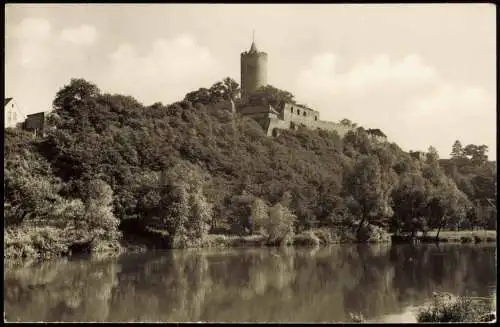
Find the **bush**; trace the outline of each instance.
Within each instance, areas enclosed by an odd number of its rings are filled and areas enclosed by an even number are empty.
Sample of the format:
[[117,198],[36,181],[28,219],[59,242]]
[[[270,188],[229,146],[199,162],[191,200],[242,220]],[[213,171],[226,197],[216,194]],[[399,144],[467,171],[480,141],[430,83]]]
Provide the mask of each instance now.
[[267,221],[266,231],[268,238],[267,243],[270,245],[285,245],[292,244],[294,235],[295,233],[294,224],[296,220],[296,216],[286,207],[281,204],[282,203],[278,203],[270,208],[268,223]]
[[4,231],[4,257],[7,258],[39,258],[37,257],[49,258],[61,255],[68,252],[69,245],[66,235],[63,235],[63,230],[56,228],[46,226],[44,227],[35,227],[21,226],[23,227],[9,228]]
[[314,233],[315,237],[317,237],[321,244],[325,244],[326,245],[336,243],[338,243],[339,239],[339,235],[335,234],[336,235],[332,235],[334,234],[332,229],[324,228],[319,228],[317,229],[313,229],[312,232]]
[[319,246],[321,242],[319,238],[317,237],[313,231],[304,231],[304,232],[294,236],[294,245],[299,246]]
[[417,315],[417,320],[419,323],[428,322],[479,322],[483,320],[485,316],[489,315],[491,312],[491,305],[487,300],[477,299],[473,299],[465,297],[461,297],[453,299],[451,296],[436,296],[432,304],[420,310]]
[[204,240],[201,246],[203,247],[214,248],[240,247],[256,247],[265,245],[267,238],[262,235],[236,236],[220,235],[216,235],[212,234],[207,236]]
[[472,237],[468,236],[462,236],[460,239],[461,243],[471,243],[472,241]]
[[231,238],[225,235],[219,235],[211,234],[213,235],[208,235],[205,239],[202,245],[202,247],[213,248],[221,248],[230,247],[231,245]]
[[358,241],[370,243],[389,242],[391,242],[391,236],[387,231],[382,228],[378,226],[370,225],[366,225],[361,228],[359,235]]
[[267,204],[260,198],[256,198],[253,203],[251,207],[251,215],[250,219],[253,233],[263,234],[265,231],[265,225],[269,218],[269,209]]

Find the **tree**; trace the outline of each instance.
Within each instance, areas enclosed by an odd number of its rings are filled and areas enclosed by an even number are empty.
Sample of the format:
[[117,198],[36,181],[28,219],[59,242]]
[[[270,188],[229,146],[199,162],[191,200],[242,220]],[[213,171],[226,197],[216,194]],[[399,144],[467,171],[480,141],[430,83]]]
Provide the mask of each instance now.
[[199,103],[206,105],[210,104],[214,102],[211,91],[209,89],[205,88],[201,88],[196,91],[189,92],[185,97],[184,99],[185,101],[189,101],[194,104]]
[[138,182],[138,198],[137,208],[145,220],[144,225],[152,225],[167,232],[172,247],[181,248],[199,246],[209,231],[211,221],[213,217],[213,207],[204,194],[204,189],[209,182],[208,176],[198,166],[185,162],[179,162],[173,167],[161,173],[144,174]]
[[287,91],[276,88],[270,85],[262,87],[248,95],[248,103],[252,105],[270,105],[274,107],[279,108],[285,103],[291,103],[295,104],[294,95]]
[[466,195],[457,188],[454,182],[448,179],[444,179],[442,184],[437,187],[433,192],[428,203],[427,210],[427,216],[430,220],[428,224],[431,227],[438,229],[436,237],[438,241],[441,229],[448,223],[459,224],[460,220],[466,216],[468,208],[470,207],[470,203]]
[[295,229],[294,225],[296,220],[296,216],[286,207],[281,204],[282,203],[278,203],[271,207],[269,213],[269,217],[266,230],[268,237],[268,243],[272,245],[280,244],[281,245],[287,245],[293,241],[293,237],[295,233]]
[[393,186],[389,180],[383,180],[383,174],[381,170],[380,162],[377,156],[364,156],[355,167],[354,171],[347,181],[347,187],[353,197],[358,203],[360,207],[362,216],[357,231],[358,238],[361,230],[366,220],[370,223],[376,222],[377,219],[392,215],[389,205],[389,195]]
[[79,112],[83,110],[87,106],[91,100],[95,100],[100,93],[99,88],[94,84],[85,80],[80,78],[81,79],[71,79],[70,83],[58,91],[53,102],[53,107],[57,114],[63,119],[74,118],[79,117]]
[[263,234],[265,230],[265,227],[268,222],[269,216],[269,209],[267,204],[263,200],[259,198],[255,198],[251,208],[251,224],[253,233]]
[[386,137],[385,133],[383,133],[380,129],[376,128],[378,129],[367,129],[367,131],[366,132],[371,135],[382,137]]
[[233,100],[237,98],[240,92],[239,85],[236,81],[229,77],[225,77],[222,81],[213,84],[209,91],[210,91],[211,95],[214,99],[221,100]]
[[206,198],[201,189],[198,189],[198,191],[190,195],[189,202],[190,212],[188,221],[189,239],[193,241],[191,241],[190,246],[198,246],[202,244],[205,238],[208,234],[210,229],[210,225],[213,215],[213,206]]
[[107,183],[99,179],[91,180],[88,184],[89,196],[85,204],[85,217],[86,227],[90,233],[99,236],[114,239],[118,239],[118,227],[120,222],[119,219],[114,216],[113,211],[113,191]]
[[429,146],[426,157],[427,157],[427,162],[431,164],[438,164],[439,160],[439,156],[438,152],[435,147],[431,146]]
[[393,190],[392,195],[392,205],[394,213],[392,225],[397,233],[402,228],[410,231],[413,237],[419,228],[423,227],[419,222],[419,218],[424,216],[426,212],[427,201],[427,197],[425,185],[425,180],[420,175],[414,174],[410,174],[408,175],[404,175],[398,187]]
[[243,191],[241,195],[233,195],[228,202],[226,209],[229,222],[232,232],[240,235],[249,233],[252,229],[251,217],[252,215],[252,205],[255,200],[254,196]]
[[344,137],[344,150],[349,156],[349,152],[360,153],[364,155],[368,155],[371,151],[373,147],[373,144],[370,138],[364,129],[360,128],[348,131]]
[[452,148],[451,154],[450,155],[453,161],[454,159],[455,161],[463,158],[464,157],[464,153],[462,145],[460,141],[458,140],[456,140],[453,145]]
[[184,99],[185,101],[189,101],[194,104],[200,103],[206,105],[213,104],[223,100],[227,101],[236,99],[238,97],[240,90],[239,85],[236,81],[229,77],[226,77],[221,81],[214,83],[209,89],[205,88],[201,88],[196,91],[189,92]]
[[475,166],[480,166],[487,162],[488,158],[487,154],[488,148],[486,145],[482,145],[478,146],[479,145],[468,144],[463,150],[463,154],[469,159],[470,159]]
[[345,118],[340,121],[340,124],[344,125],[348,127],[355,128],[357,127],[357,124],[352,122],[352,121],[346,118]]

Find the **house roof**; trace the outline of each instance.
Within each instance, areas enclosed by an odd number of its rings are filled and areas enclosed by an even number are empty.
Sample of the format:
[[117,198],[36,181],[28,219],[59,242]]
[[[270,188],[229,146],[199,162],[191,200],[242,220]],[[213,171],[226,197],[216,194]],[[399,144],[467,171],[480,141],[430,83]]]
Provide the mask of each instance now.
[[5,98],[4,107],[14,98],[11,97],[9,98]]

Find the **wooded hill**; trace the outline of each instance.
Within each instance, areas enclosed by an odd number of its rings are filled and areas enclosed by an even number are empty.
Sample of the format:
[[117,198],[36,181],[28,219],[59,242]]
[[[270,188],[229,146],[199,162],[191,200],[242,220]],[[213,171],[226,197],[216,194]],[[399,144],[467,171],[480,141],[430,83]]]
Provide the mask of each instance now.
[[[267,137],[255,121],[224,110],[215,109],[212,104],[235,94],[239,84],[228,78],[209,88],[191,92],[185,100],[169,105],[156,103],[147,107],[129,96],[102,93],[96,85],[81,79],[74,79],[57,93],[45,138],[33,139],[32,135],[17,129],[5,129],[4,182],[5,186],[4,215],[6,228],[16,236],[30,226],[49,230],[35,237],[41,245],[49,247],[52,231],[65,231],[65,238],[80,238],[84,235],[112,240],[121,239],[120,222],[130,220],[165,231],[170,237],[172,247],[197,246],[207,233],[241,235],[264,233],[277,242],[284,242],[294,233],[313,228],[325,227],[377,225],[391,232],[436,228],[496,227],[496,192],[496,163],[487,162],[486,148],[472,145],[467,148],[454,147],[455,155],[452,160],[442,160],[431,146],[425,160],[418,160],[401,150],[397,144],[373,142],[365,128],[359,127],[342,138],[333,132],[304,129],[285,131],[276,138]],[[271,87],[260,91],[260,99],[267,102],[289,100],[291,94]]]

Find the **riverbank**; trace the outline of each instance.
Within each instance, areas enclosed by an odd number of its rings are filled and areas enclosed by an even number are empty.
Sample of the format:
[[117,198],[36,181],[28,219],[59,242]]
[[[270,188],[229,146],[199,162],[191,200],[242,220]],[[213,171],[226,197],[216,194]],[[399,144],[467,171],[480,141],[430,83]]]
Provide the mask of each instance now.
[[[49,259],[64,256],[96,254],[119,254],[125,252],[142,252],[150,250],[164,250],[172,248],[170,237],[165,231],[148,228],[127,229],[122,231],[122,237],[111,241],[100,237],[83,241],[66,230],[53,227],[30,227],[7,228],[4,232],[4,258],[9,259],[37,258],[42,259]],[[272,242],[268,236],[259,234],[253,235],[239,235],[209,234],[198,240],[196,248],[213,248],[283,246],[316,246],[334,244],[373,243],[390,242],[391,238],[389,233],[377,226],[368,225],[362,228],[358,239],[356,226],[336,229],[330,228],[318,228],[291,235],[287,240],[279,243]]]
[[[124,233],[122,239],[113,241],[98,239],[86,242],[76,242],[66,234],[54,228],[32,228],[25,230],[5,230],[4,235],[4,259],[47,259],[82,254],[115,255],[127,252],[143,252],[151,250],[165,250],[171,248],[169,237],[167,233],[161,231],[149,229],[133,234],[129,231]],[[234,235],[212,234],[207,235],[198,243],[200,248],[262,247],[283,245],[288,246],[321,246],[335,244],[373,243],[412,243],[411,238],[404,236],[393,236],[380,227],[369,225],[362,229],[359,239],[356,235],[356,227],[348,227],[339,229],[327,228],[319,228],[303,231],[292,236],[286,244],[270,244],[266,235]],[[439,233],[438,243],[469,243],[474,244],[496,242],[496,231],[443,231]],[[424,243],[436,243],[436,232],[430,232],[425,236],[418,236],[417,241]]]
[[428,233],[424,236],[419,234],[412,239],[409,235],[392,235],[392,242],[397,243],[408,243],[412,242],[431,243],[489,243],[496,242],[497,238],[497,234],[495,230],[489,230],[473,231],[468,230],[464,231],[441,231],[436,239],[437,233],[436,231],[432,231]]
[[[304,231],[294,235],[285,243],[270,243],[267,235],[256,234],[252,235],[240,235],[210,234],[204,237],[199,243],[199,248],[220,248],[243,247],[263,247],[267,246],[271,247],[280,246],[316,246],[336,244],[375,243],[386,243],[391,242],[391,235],[383,229],[374,225],[369,225],[362,228],[358,239],[357,235],[357,226],[334,229],[335,228],[317,228]],[[130,237],[125,238],[125,247],[131,251],[145,251],[149,249],[170,249],[170,244],[168,234],[158,230],[147,229]]]

